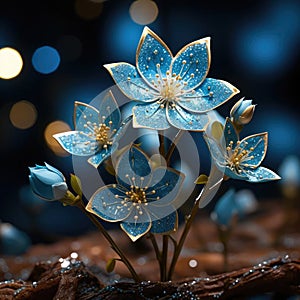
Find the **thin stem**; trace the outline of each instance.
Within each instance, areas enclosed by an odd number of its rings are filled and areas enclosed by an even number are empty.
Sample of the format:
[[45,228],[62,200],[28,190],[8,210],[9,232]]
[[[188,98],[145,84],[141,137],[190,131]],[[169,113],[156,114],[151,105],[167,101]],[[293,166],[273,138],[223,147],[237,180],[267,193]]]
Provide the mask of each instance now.
[[226,272],[228,271],[228,241],[224,241],[222,242],[223,248],[223,260],[224,258],[223,265],[223,269],[224,267],[223,271]]
[[133,267],[122,251],[117,245],[115,242],[103,226],[92,213],[90,213],[86,210],[84,205],[82,201],[77,201],[76,205],[93,223],[100,231],[109,243],[114,251],[118,254],[122,262],[126,265],[136,283],[141,281],[139,277],[135,271]]
[[167,280],[167,269],[168,251],[168,245],[169,241],[168,239],[168,235],[163,235],[163,241],[162,256],[162,260],[161,281],[163,281],[163,282]]
[[164,277],[163,276],[162,271],[163,270],[162,265],[162,256],[160,250],[159,250],[157,242],[155,236],[151,233],[150,232],[149,237],[152,243],[156,256],[156,258],[159,264],[160,270],[160,278]]
[[190,215],[187,217],[184,229],[182,233],[178,243],[176,247],[175,248],[172,260],[170,266],[167,278],[167,280],[171,280],[177,261],[180,254],[186,238],[194,219],[198,211],[198,206],[201,198],[199,197],[198,197],[195,202]]
[[166,158],[167,165],[169,165],[170,161],[170,160],[175,149],[181,137],[184,132],[183,130],[179,130],[176,135],[167,153]]

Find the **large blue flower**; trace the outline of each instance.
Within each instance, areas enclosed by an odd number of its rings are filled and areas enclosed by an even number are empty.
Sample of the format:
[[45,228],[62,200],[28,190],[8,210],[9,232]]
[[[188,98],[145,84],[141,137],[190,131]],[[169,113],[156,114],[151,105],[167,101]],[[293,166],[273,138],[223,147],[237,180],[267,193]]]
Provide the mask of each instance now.
[[111,91],[109,91],[101,102],[99,110],[90,105],[76,101],[74,111],[74,122],[75,130],[52,135],[68,153],[79,156],[91,156],[87,161],[96,168],[118,148],[118,142],[131,118],[130,117],[121,122],[121,114],[116,101]]
[[281,179],[278,175],[272,171],[264,167],[260,166],[267,152],[267,147],[268,133],[266,132],[252,135],[245,138],[240,141],[238,135],[232,122],[227,117],[223,130],[223,135],[219,138],[214,137],[205,133],[204,137],[209,147],[212,156],[217,166],[229,177],[236,179],[245,180],[251,182],[262,182]]
[[124,62],[108,64],[104,65],[125,95],[134,100],[141,101],[133,109],[133,127],[142,127],[160,130],[168,129],[171,125],[180,129],[189,130],[202,131],[204,126],[207,122],[207,117],[206,112],[214,109],[226,101],[239,92],[235,87],[224,81],[210,78],[206,78],[210,65],[210,38],[204,38],[188,44],[179,51],[174,57],[165,43],[153,32],[147,27],[145,27],[142,34],[137,48],[136,57],[136,67],[130,64]]
[[97,190],[91,198],[86,208],[90,212],[107,221],[112,222],[121,222],[120,226],[133,242],[149,232],[162,234],[176,230],[177,224],[177,214],[176,209],[173,205],[178,194],[184,178],[182,174],[173,169],[165,167],[159,167],[152,169],[151,163],[148,157],[136,146],[132,146],[120,157],[116,167],[116,177],[117,183],[104,186]]

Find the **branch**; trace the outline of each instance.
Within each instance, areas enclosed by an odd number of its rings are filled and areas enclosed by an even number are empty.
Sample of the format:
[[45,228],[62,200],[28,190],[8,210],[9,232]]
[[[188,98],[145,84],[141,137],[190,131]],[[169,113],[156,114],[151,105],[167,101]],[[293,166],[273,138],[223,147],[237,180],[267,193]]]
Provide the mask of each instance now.
[[95,299],[110,300],[135,299],[139,300],[152,299],[199,299],[203,300],[218,299],[224,300],[231,299],[236,299],[245,296],[261,295],[269,292],[276,293],[280,299],[286,299],[288,295],[300,295],[300,260],[293,260],[288,257],[283,258],[279,257],[255,266],[225,273],[199,278],[188,278],[177,281],[159,282],[152,282],[148,281],[144,282],[136,283],[132,281],[122,281],[115,284],[106,286],[98,280],[104,275],[92,273],[82,262],[72,259],[67,259],[71,264],[63,269],[60,261],[53,263],[38,263],[35,267],[27,281],[8,281],[0,282],[0,299],[28,300],[39,299],[47,300],[54,299],[70,299],[82,300]]
[[141,284],[129,283],[125,283],[121,282],[103,289],[99,295],[102,300],[127,299],[132,296],[135,299],[153,299],[158,296],[162,299],[204,299],[237,299],[234,297],[239,297],[255,295],[261,295],[268,292],[278,293],[281,295],[291,295],[300,294],[300,260],[291,260],[283,258],[278,258],[250,268],[244,268],[236,271],[210,276],[203,278],[191,278],[178,281],[160,282],[145,282]]

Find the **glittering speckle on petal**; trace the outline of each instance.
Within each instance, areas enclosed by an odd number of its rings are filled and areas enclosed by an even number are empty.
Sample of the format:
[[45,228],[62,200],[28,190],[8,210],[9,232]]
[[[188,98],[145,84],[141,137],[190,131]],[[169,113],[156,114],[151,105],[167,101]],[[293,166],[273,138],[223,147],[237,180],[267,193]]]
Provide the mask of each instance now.
[[179,129],[195,131],[203,131],[206,124],[207,124],[208,120],[208,116],[205,114],[199,114],[190,112],[184,109],[179,106],[175,106],[177,107],[172,107],[168,108],[167,112],[167,116],[170,123],[175,127],[179,128]]
[[165,108],[161,108],[160,105],[155,102],[149,105],[145,104],[137,105],[133,108],[133,127],[138,128],[149,128],[153,129],[160,130],[168,129],[170,126],[170,124],[167,119],[166,114],[166,110]]
[[187,45],[180,50],[175,57],[172,66],[172,74],[176,74],[176,76],[180,76],[186,84],[183,89],[188,90],[197,86],[203,81],[207,74],[209,69],[210,61],[210,38],[205,38],[200,40],[193,42]]
[[140,73],[149,84],[151,84],[152,80],[156,80],[157,66],[158,65],[160,66],[160,70],[164,75],[170,68],[172,57],[171,52],[162,40],[152,31],[146,26],[143,32],[138,46],[136,56],[137,62],[137,67]]

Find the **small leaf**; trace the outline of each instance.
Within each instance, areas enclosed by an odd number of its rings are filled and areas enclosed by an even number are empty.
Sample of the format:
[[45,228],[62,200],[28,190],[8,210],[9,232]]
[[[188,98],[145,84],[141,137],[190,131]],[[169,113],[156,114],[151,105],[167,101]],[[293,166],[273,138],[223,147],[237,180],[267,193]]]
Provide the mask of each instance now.
[[71,174],[71,180],[70,178],[71,185],[74,191],[80,196],[82,196],[81,183],[80,179],[75,175],[73,174]]
[[211,128],[211,133],[214,139],[215,138],[216,140],[220,140],[222,137],[224,132],[224,128],[222,124],[220,122],[216,121],[212,123]]
[[208,176],[204,174],[201,174],[195,181],[194,183],[197,184],[206,184],[208,180]]
[[118,259],[113,258],[111,259],[109,259],[106,265],[106,271],[109,273],[113,272],[113,271],[115,267],[116,261]]

